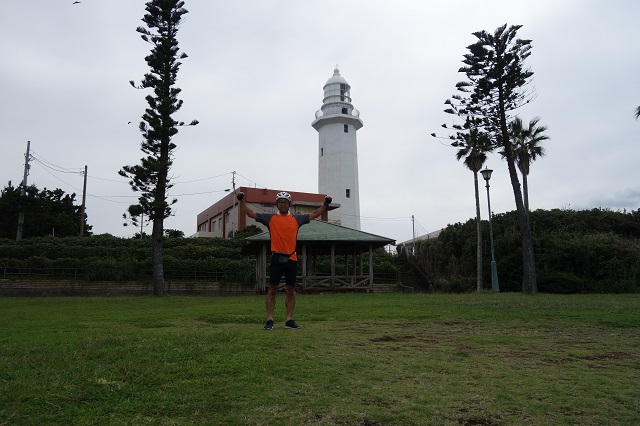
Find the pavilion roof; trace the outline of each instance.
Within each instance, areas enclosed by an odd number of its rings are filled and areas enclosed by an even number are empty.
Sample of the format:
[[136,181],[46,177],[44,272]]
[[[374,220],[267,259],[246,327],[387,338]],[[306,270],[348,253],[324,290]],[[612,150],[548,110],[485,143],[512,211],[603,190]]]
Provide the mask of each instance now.
[[[374,248],[382,247],[389,244],[395,245],[395,240],[369,233],[325,222],[320,220],[313,220],[301,227],[298,232],[298,245],[305,243],[312,243],[313,247],[324,248],[328,248],[332,245],[339,249],[358,247],[368,248],[370,244]],[[270,237],[269,232],[265,232],[245,239],[246,244],[242,250],[242,254],[251,254],[255,253],[260,245],[270,241]]]

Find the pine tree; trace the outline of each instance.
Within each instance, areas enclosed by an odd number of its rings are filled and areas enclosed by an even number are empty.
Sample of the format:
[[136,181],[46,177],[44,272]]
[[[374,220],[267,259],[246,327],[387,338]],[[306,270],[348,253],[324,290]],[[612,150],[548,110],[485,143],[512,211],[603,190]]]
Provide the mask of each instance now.
[[[145,155],[139,165],[125,166],[119,171],[120,175],[130,179],[130,185],[135,192],[141,193],[138,202],[144,213],[153,222],[152,239],[152,259],[154,294],[159,295],[164,294],[165,290],[162,249],[163,249],[164,220],[173,213],[171,207],[177,200],[168,201],[168,192],[171,186],[169,174],[173,161],[173,152],[177,146],[171,141],[178,132],[178,127],[186,125],[172,118],[182,105],[182,101],[177,98],[181,91],[176,85],[177,76],[181,61],[188,56],[179,52],[177,34],[184,14],[188,13],[182,0],[152,0],[146,3],[146,13],[142,19],[148,28],[137,27],[142,39],[152,45],[151,53],[145,58],[150,70],[145,76],[138,87],[131,81],[132,86],[142,89],[152,89],[153,93],[146,96],[148,105],[140,123],[139,128],[144,138],[140,148]],[[199,123],[195,120],[188,125],[195,125]]]

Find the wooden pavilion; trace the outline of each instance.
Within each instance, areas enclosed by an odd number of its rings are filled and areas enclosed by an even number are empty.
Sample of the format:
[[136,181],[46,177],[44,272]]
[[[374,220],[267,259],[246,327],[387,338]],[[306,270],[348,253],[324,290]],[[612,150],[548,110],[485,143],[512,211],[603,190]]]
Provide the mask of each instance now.
[[[304,225],[299,229],[297,251],[299,264],[298,281],[302,286],[302,291],[333,291],[356,290],[372,291],[374,278],[373,263],[373,250],[389,244],[395,245],[395,240],[313,219],[309,224]],[[270,238],[269,231],[245,239],[242,254],[251,254],[256,255],[256,291],[263,294],[269,281]],[[321,272],[318,267],[318,256],[329,256],[330,262],[330,271]],[[344,262],[340,272],[336,270],[337,256],[343,256]],[[368,269],[364,270],[365,259],[368,259]]]

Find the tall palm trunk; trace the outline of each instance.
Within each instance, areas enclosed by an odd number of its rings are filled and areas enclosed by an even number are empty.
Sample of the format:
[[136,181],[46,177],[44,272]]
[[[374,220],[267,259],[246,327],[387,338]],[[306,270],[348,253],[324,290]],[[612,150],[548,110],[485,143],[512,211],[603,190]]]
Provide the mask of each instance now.
[[529,207],[528,190],[528,182],[527,175],[526,173],[522,173],[523,192],[524,208],[528,215],[530,211]]
[[458,160],[464,158],[464,163],[468,169],[472,171],[474,176],[474,186],[476,210],[477,234],[477,292],[483,291],[482,256],[482,238],[478,178],[478,174],[486,160],[486,152],[490,144],[490,140],[486,134],[480,133],[476,128],[467,133],[463,133],[459,134],[459,140],[453,145],[462,148],[455,154]]
[[522,289],[524,293],[537,293],[537,288],[535,264],[533,245],[529,215],[525,209],[521,187],[519,181],[514,155],[506,120],[506,114],[504,108],[504,95],[502,89],[498,90],[499,101],[500,125],[504,147],[505,157],[507,162],[511,183],[514,194],[518,216],[521,235],[523,255],[523,280]]
[[506,156],[511,183],[513,189],[518,216],[522,240],[523,258],[523,292],[528,293],[536,293],[537,289],[535,265],[535,261],[529,216],[528,211],[525,207],[518,177],[512,154],[509,152]]

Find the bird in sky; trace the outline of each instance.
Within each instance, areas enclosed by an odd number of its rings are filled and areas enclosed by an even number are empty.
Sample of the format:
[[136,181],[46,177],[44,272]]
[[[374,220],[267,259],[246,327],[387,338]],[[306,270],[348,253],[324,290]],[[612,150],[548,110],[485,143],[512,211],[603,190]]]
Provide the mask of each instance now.
[[79,4],[82,2],[78,1],[76,1],[72,4]]

